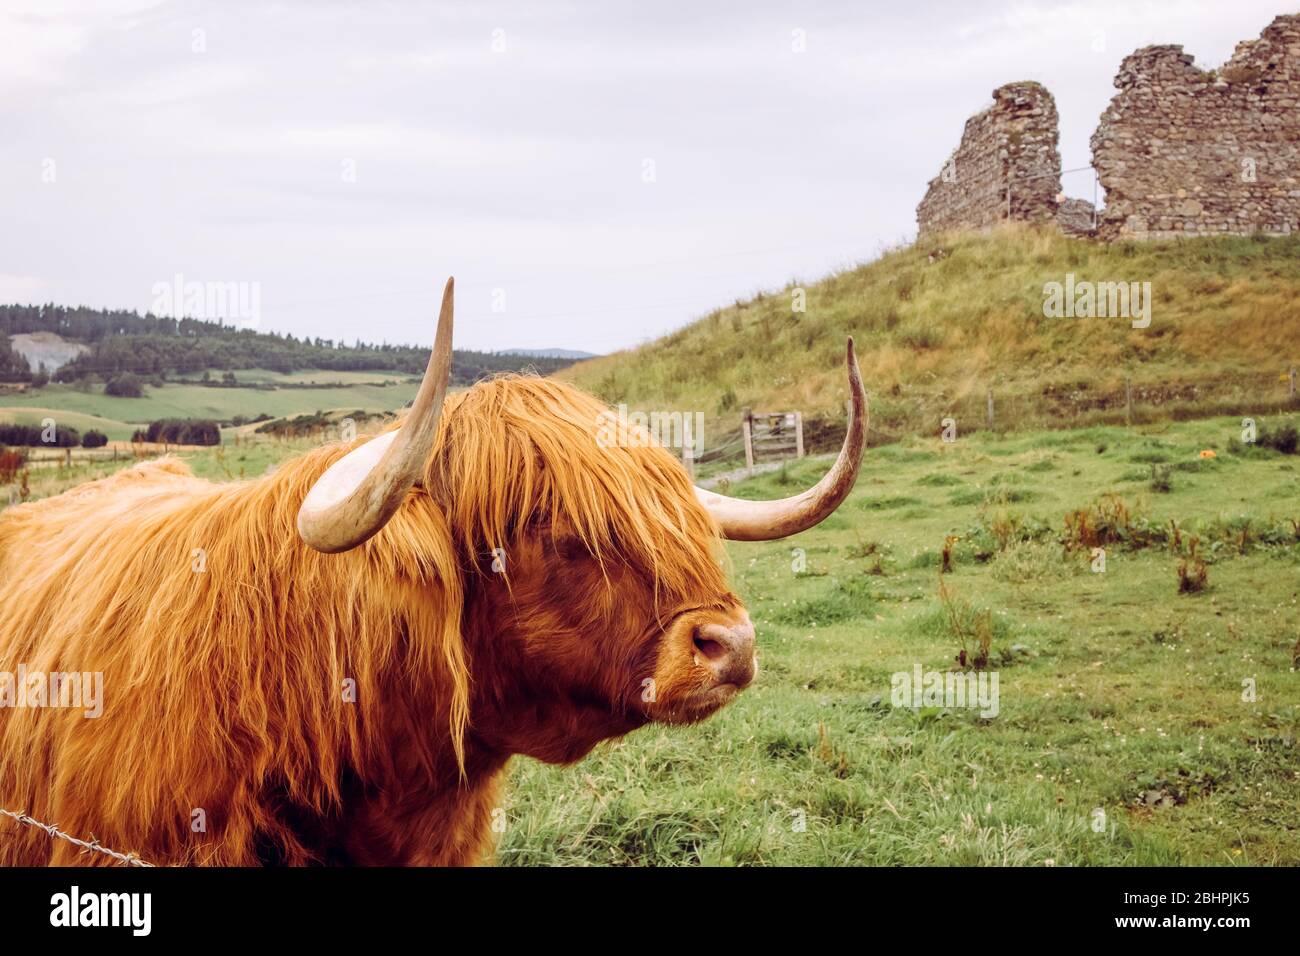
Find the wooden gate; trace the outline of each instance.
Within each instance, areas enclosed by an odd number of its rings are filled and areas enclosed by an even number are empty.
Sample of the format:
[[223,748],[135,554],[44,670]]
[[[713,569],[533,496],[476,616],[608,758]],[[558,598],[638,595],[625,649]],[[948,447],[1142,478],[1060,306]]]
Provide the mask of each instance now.
[[743,410],[742,429],[744,437],[747,467],[752,470],[758,456],[767,461],[779,460],[783,458],[802,458],[804,454],[802,416],[799,411],[783,412],[755,412],[747,408]]

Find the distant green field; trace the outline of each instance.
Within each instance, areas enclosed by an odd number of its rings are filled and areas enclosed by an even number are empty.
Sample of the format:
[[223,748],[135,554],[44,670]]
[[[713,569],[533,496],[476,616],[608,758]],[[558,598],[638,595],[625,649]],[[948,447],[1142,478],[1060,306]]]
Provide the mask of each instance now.
[[93,429],[103,433],[111,440],[129,441],[136,427],[123,422],[94,415],[68,411],[60,408],[0,406],[0,423],[31,425],[39,426],[46,418],[54,418],[56,426],[76,428],[81,434]]
[[[86,392],[67,385],[54,384],[22,394],[0,396],[0,416],[26,414],[31,410],[93,417],[112,424],[117,433],[109,436],[129,438],[134,429],[126,426],[167,418],[208,418],[228,420],[236,416],[251,418],[264,414],[274,417],[288,416],[340,408],[374,411],[388,411],[400,408],[414,397],[419,384],[405,383],[388,386],[360,383],[336,387],[297,389],[214,388],[195,385],[166,385],[160,388],[148,387],[144,398],[136,399],[106,396],[100,386]],[[80,428],[76,421],[69,418],[66,424]]]
[[[373,383],[377,384],[389,381],[403,382],[409,379],[420,377],[393,371],[338,371],[314,369],[301,370],[290,373],[283,373],[265,369],[241,369],[234,373],[239,382],[258,383],[317,383],[322,384],[335,383],[349,385]],[[211,370],[209,374],[215,379],[220,379],[223,370]]]

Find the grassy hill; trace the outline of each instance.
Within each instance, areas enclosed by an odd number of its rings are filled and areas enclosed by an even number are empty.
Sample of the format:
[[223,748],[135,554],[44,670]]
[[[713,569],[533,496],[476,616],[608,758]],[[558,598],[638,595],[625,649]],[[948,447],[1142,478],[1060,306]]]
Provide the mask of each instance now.
[[[993,388],[997,427],[1056,427],[1124,421],[1125,376],[1132,376],[1136,421],[1277,410],[1287,399],[1284,369],[1300,362],[1300,238],[1221,238],[1107,245],[1065,238],[1054,231],[1018,226],[987,233],[950,236],[894,251],[871,263],[810,283],[795,283],[715,311],[678,331],[638,348],[586,361],[559,373],[606,398],[645,410],[702,411],[706,417],[706,447],[737,431],[742,406],[765,411],[794,409],[843,425],[845,390],[843,351],[845,336],[855,336],[864,377],[872,398],[872,441],[937,432],[945,415],[956,417],[959,431],[985,427],[987,389]],[[1150,327],[1135,330],[1125,318],[1046,318],[1044,284],[1065,281],[1069,272],[1080,282],[1149,282],[1152,302]],[[793,290],[801,286],[806,292],[806,312],[792,311]]]

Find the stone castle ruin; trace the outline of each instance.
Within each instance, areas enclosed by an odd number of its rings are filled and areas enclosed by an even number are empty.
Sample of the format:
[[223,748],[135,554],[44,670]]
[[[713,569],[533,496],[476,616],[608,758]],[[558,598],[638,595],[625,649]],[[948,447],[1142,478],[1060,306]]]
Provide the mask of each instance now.
[[967,121],[959,146],[930,185],[917,211],[919,236],[956,228],[984,228],[1003,221],[1056,222],[1067,235],[1092,235],[1107,239],[1264,233],[1285,234],[1300,230],[1300,14],[1277,17],[1257,39],[1239,43],[1232,57],[1218,71],[1201,71],[1177,45],[1149,46],[1125,58],[1113,83],[1118,89],[1091,140],[1094,168],[1106,195],[1105,207],[1095,212],[1091,203],[1061,195],[1056,105],[1050,93],[1037,82],[1011,83],[994,91],[994,104]]
[[1058,147],[1058,115],[1053,96],[1040,84],[1031,81],[1004,85],[993,92],[993,104],[968,120],[957,150],[950,156],[939,176],[932,180],[917,213],[923,231],[976,228],[1003,220],[1040,221],[1055,218],[1055,200],[1061,189],[1061,163]]

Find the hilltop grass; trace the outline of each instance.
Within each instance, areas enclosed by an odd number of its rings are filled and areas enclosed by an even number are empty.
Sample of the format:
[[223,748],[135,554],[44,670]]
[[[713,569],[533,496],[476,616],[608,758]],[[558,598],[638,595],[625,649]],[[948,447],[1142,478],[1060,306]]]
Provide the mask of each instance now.
[[[799,411],[843,424],[845,393],[843,354],[845,337],[854,335],[865,381],[872,397],[872,440],[938,432],[941,419],[951,414],[964,432],[985,426],[985,390],[994,389],[996,428],[1072,426],[1124,421],[1124,376],[1133,376],[1136,421],[1275,411],[1286,402],[1285,367],[1300,363],[1300,238],[1211,238],[1158,242],[1105,244],[1068,239],[1053,231],[1013,225],[984,234],[962,234],[927,240],[815,283],[797,282],[724,308],[646,346],[586,361],[558,373],[613,402],[634,402],[637,408],[700,411],[706,415],[706,433],[715,446],[738,430],[740,408]],[[1078,280],[1151,282],[1151,327],[1136,330],[1124,318],[1045,318],[1043,284],[1064,281],[1068,272]],[[806,313],[792,311],[794,287],[806,290]]]
[[[692,728],[649,727],[601,747],[575,767],[558,769],[521,758],[513,762],[497,861],[506,865],[1155,865],[1300,864],[1300,685],[1294,657],[1300,653],[1300,457],[1238,444],[1240,420],[1221,418],[1134,428],[1108,427],[960,437],[954,444],[919,437],[868,452],[856,489],[837,514],[812,531],[784,542],[728,545],[734,581],[758,627],[761,668],[756,684],[713,720]],[[969,710],[891,707],[890,680],[895,671],[946,670],[983,616],[1000,680],[1000,712],[986,721]],[[1065,516],[1102,501],[1123,503],[1131,530],[1106,548],[1106,570],[1094,573],[1090,549],[1064,550]],[[217,480],[256,474],[314,443],[299,440],[185,453],[196,473]],[[774,497],[815,480],[827,462],[807,460],[732,487],[737,496]],[[1208,563],[1207,589],[1180,595],[1176,571],[1194,535]],[[954,571],[940,577],[940,550],[953,536]],[[1153,463],[1169,466],[1168,491],[1152,489]],[[1160,537],[1173,521],[1180,539]],[[68,486],[91,475],[63,474]]]

